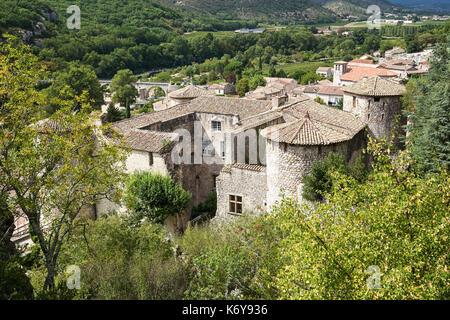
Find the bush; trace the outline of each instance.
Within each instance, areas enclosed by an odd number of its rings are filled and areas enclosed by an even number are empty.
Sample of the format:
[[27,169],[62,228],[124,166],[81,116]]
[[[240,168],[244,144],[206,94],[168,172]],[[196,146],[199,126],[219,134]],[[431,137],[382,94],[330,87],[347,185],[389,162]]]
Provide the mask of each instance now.
[[127,184],[126,193],[124,200],[127,207],[130,211],[130,221],[134,224],[138,224],[144,219],[156,223],[163,223],[168,216],[173,215],[177,215],[183,212],[187,207],[192,197],[190,193],[186,191],[177,183],[168,176],[163,176],[159,174],[155,174],[148,172],[138,172],[131,175]]
[[337,154],[329,153],[327,158],[320,162],[315,162],[312,167],[310,174],[306,175],[303,179],[304,186],[303,187],[303,198],[309,201],[320,201],[324,199],[326,195],[330,192],[333,184],[333,173],[337,172],[346,175],[355,177],[358,181],[362,182],[365,178],[367,174],[362,157],[359,157],[353,166],[351,167],[347,164],[343,155]]
[[197,206],[192,209],[191,218],[192,219],[193,219],[205,213],[215,213],[217,209],[217,194],[216,192],[212,192],[208,197],[205,202],[201,203]]
[[123,217],[114,216],[107,218],[103,218],[97,221],[92,221],[80,228],[64,249],[62,261],[67,264],[74,264],[79,266],[81,270],[81,290],[76,298],[89,299],[151,299],[156,300],[181,299],[187,287],[189,274],[190,275],[182,261],[174,256],[173,243],[167,240],[167,235],[162,226],[148,223],[144,223],[138,227],[133,227]]

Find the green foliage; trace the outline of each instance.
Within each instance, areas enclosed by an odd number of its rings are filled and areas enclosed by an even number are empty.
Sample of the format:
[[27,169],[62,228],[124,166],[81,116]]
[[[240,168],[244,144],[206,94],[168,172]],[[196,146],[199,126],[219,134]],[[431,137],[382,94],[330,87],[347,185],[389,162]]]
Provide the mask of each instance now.
[[302,76],[300,82],[300,83],[306,85],[308,84],[312,84],[318,81],[323,79],[323,76],[319,74],[317,74],[313,71],[310,71]]
[[197,206],[192,209],[191,218],[191,220],[205,213],[215,213],[217,209],[217,193],[215,192],[210,193],[205,201],[206,202],[201,203]]
[[310,173],[303,178],[303,198],[310,201],[320,201],[324,199],[329,192],[331,192],[333,184],[333,175],[337,172],[343,175],[351,176],[360,182],[365,181],[366,173],[365,167],[362,156],[358,158],[353,166],[348,165],[343,155],[331,153],[329,153],[327,158],[322,161],[314,163]]
[[[79,62],[71,62],[66,69],[56,74],[56,80],[45,92],[49,101],[47,107],[47,112],[50,114],[54,113],[58,107],[58,99],[68,100],[84,94],[88,100],[95,109],[99,109],[104,102],[104,92],[92,67],[80,64]],[[78,110],[82,107],[80,101],[75,101],[73,108],[74,110]]]
[[124,200],[127,207],[130,211],[130,218],[133,224],[138,225],[144,219],[156,223],[163,223],[168,216],[180,214],[186,209],[192,197],[190,193],[184,190],[179,184],[175,182],[168,176],[163,176],[159,174],[155,174],[148,172],[138,172],[131,175],[127,183],[127,190]]
[[438,171],[441,167],[448,168],[450,164],[450,87],[448,81],[450,74],[450,68],[448,48],[450,47],[450,38],[448,38],[446,43],[441,44],[435,52],[431,72],[419,81],[411,80],[407,87],[407,92],[403,100],[405,107],[414,112],[409,114],[412,124],[409,129],[411,134],[408,139],[414,143],[411,145],[412,155],[417,162],[419,167],[424,171]]
[[242,97],[250,90],[249,81],[247,78],[243,78],[239,80],[236,85],[236,91],[240,97]]
[[75,298],[82,299],[127,299],[154,300],[181,299],[187,286],[189,273],[182,261],[174,257],[173,243],[167,240],[167,234],[160,225],[144,223],[138,227],[132,227],[127,220],[118,215],[89,222],[84,226],[78,228],[71,239],[64,248],[61,264],[62,266],[75,264],[80,267],[82,276],[81,289]]
[[112,123],[123,119],[122,112],[121,112],[115,107],[114,103],[110,103],[108,106],[106,116],[107,122]]
[[340,109],[338,110],[343,110],[343,99],[339,99],[337,105],[336,103],[336,108]]
[[79,112],[72,112],[73,100],[59,100],[60,108],[47,119],[40,121],[45,97],[34,88],[45,73],[38,61],[18,39],[8,37],[0,48],[0,87],[1,105],[0,122],[2,126],[0,133],[0,152],[3,156],[0,165],[0,179],[3,183],[2,188],[16,191],[8,196],[9,206],[19,208],[28,220],[45,258],[47,277],[44,285],[45,289],[54,288],[55,267],[61,247],[73,227],[75,220],[82,210],[108,195],[110,199],[117,200],[120,195],[119,187],[124,175],[125,150],[119,149],[115,143],[124,144],[114,133],[107,141],[101,134],[106,127],[97,127],[91,115],[92,110],[85,97],[76,97],[82,102]]
[[136,101],[136,97],[138,96],[138,92],[134,85],[137,79],[130,70],[126,69],[118,71],[116,75],[113,78],[110,86],[110,90],[113,95],[112,98],[113,103],[120,103],[121,106],[127,108],[127,111],[129,111],[129,106]]
[[266,81],[262,75],[257,75],[253,77],[252,77],[249,82],[249,90],[254,90],[259,86],[264,86],[266,85]]
[[[313,207],[306,204],[300,206],[292,201],[283,202],[269,218],[276,221],[287,236],[282,241],[283,250],[280,256],[287,260],[273,281],[282,299],[449,299],[448,245],[449,235],[448,213],[450,180],[446,170],[424,178],[417,176],[411,166],[408,154],[400,154],[393,163],[387,150],[378,145],[371,145],[371,154],[375,155],[377,164],[367,180],[361,184],[351,177],[338,172],[334,173],[335,182],[328,200]],[[377,277],[376,270],[380,272],[380,285],[378,289],[367,285],[375,283],[371,280]]]
[[178,241],[181,250],[185,256],[186,262],[194,271],[185,298],[190,299],[277,299],[276,294],[269,283],[269,278],[266,273],[276,274],[281,266],[280,262],[275,254],[279,248],[280,235],[276,226],[262,217],[254,216],[248,216],[226,222],[188,229]]
[[317,97],[313,100],[316,102],[323,105],[326,105],[325,101],[321,98],[319,97]]

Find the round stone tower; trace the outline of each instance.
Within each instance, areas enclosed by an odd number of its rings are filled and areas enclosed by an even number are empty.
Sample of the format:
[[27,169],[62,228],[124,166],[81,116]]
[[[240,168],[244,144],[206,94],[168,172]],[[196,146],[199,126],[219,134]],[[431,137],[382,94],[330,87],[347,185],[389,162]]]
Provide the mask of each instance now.
[[401,115],[402,105],[401,97],[405,90],[404,86],[389,80],[379,77],[374,77],[369,79],[365,79],[353,85],[342,88],[344,92],[343,110],[352,113],[362,121],[368,125],[369,132],[372,137],[376,139],[385,138],[389,139],[394,128],[398,129],[395,133],[399,133],[402,125],[406,124],[405,118]]
[[360,153],[364,144],[364,129],[365,125],[351,114],[334,108],[321,105],[311,100],[306,100],[282,110],[297,119],[296,120],[266,128],[261,133],[267,140],[266,150],[267,190],[267,205],[270,207],[283,197],[294,197],[301,202],[302,188],[302,180],[304,176],[310,173],[313,163],[325,159],[330,152],[344,155],[347,161],[353,162]]

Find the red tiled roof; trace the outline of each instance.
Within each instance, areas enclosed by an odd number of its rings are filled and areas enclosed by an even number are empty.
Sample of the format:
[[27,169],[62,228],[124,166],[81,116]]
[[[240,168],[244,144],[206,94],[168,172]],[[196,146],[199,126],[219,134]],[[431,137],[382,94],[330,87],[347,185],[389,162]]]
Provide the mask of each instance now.
[[318,92],[317,92],[318,94],[329,95],[339,96],[343,96],[343,92],[342,87],[338,86],[321,86]]
[[374,62],[373,60],[363,59],[355,59],[353,60],[352,60],[348,63],[354,63],[369,64],[373,64]]
[[385,77],[393,77],[397,76],[397,73],[383,68],[363,67],[356,66],[352,66],[347,68],[348,71],[339,78],[342,80],[347,81],[351,81],[356,82],[361,80],[366,77],[367,78],[371,78],[376,76]]

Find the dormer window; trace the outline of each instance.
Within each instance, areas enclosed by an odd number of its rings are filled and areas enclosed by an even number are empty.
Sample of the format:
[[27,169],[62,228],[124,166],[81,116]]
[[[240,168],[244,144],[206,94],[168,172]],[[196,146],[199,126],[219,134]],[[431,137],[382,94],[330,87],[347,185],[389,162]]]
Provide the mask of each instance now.
[[211,123],[211,127],[213,132],[221,132],[222,130],[222,123],[219,121],[212,121]]

